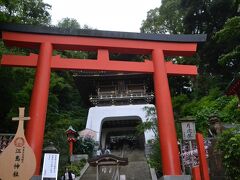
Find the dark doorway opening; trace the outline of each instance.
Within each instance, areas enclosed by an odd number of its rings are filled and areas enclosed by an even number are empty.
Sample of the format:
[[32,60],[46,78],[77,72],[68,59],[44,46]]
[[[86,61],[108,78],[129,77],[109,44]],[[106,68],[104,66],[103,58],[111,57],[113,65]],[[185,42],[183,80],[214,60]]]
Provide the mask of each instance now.
[[136,117],[127,119],[129,118],[123,117],[125,118],[112,119],[108,119],[104,121],[102,125],[101,142],[102,148],[108,148],[112,150],[116,150],[119,151],[123,149],[127,149],[131,150],[138,149],[144,150],[145,139],[144,134],[145,133],[139,133],[136,128],[138,125],[142,123],[141,119]]

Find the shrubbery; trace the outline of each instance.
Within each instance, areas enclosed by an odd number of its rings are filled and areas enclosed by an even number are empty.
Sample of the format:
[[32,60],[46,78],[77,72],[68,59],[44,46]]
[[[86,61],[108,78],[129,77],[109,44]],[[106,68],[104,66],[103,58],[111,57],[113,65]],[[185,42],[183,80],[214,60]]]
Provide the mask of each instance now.
[[238,127],[224,131],[220,136],[218,140],[218,143],[217,148],[222,152],[223,156],[223,163],[225,167],[228,178],[234,180],[239,180],[240,178],[240,126],[238,126]]

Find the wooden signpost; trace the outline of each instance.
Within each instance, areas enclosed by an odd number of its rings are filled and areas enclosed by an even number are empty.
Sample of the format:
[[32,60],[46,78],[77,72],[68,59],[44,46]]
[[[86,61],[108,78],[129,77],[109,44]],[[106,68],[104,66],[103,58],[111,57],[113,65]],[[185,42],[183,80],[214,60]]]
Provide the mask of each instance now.
[[36,165],[36,159],[33,151],[27,142],[24,134],[24,130],[23,126],[24,124],[24,120],[28,120],[31,118],[29,117],[24,117],[24,109],[26,108],[19,108],[19,117],[12,118],[12,120],[18,120],[19,122],[17,132],[13,140],[1,154],[0,157],[0,180],[30,180],[33,175],[35,171]]

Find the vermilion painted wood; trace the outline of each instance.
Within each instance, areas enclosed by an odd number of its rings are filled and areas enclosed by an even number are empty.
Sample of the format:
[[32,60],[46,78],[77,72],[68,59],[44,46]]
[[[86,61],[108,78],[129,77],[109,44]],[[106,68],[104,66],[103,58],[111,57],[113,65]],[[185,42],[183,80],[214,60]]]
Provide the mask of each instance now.
[[154,50],[152,54],[153,61],[154,65],[154,71],[153,75],[154,85],[155,98],[158,121],[158,130],[160,142],[160,149],[161,149],[163,173],[165,175],[181,175],[181,171],[180,162],[177,143],[177,139],[174,121],[173,111],[169,86],[164,59],[164,56],[162,50]]
[[201,180],[201,177],[200,170],[199,166],[195,166],[197,167],[193,167],[192,170],[192,174],[193,180]]
[[201,180],[210,180],[209,174],[207,161],[206,158],[206,154],[205,150],[204,143],[203,135],[201,133],[197,133],[196,136],[197,145],[198,151],[199,160],[200,166],[199,164],[200,168],[201,176]]
[[[144,62],[132,62],[112,60],[110,62],[109,59],[101,57],[97,60],[93,59],[92,60],[88,59],[72,59],[62,58],[59,56],[52,56],[51,65],[51,69],[74,70],[99,70],[112,71],[133,72],[154,73],[153,67],[153,63],[149,60],[145,60]],[[1,65],[4,66],[11,66],[32,67],[36,67],[37,63],[38,55],[32,54],[29,56],[5,55],[2,56],[2,60]],[[182,65],[174,64],[171,62],[165,62],[166,70],[168,75],[197,75],[197,67],[190,65]],[[105,49],[105,53],[107,52]]]
[[46,42],[47,43],[42,43],[40,47],[39,58],[35,75],[35,79],[33,88],[32,93],[30,105],[30,113],[29,113],[32,120],[30,120],[27,124],[26,135],[27,139],[33,150],[35,154],[37,163],[35,174],[39,174],[40,172],[41,159],[42,155],[42,150],[44,135],[45,124],[46,116],[48,101],[49,88],[50,80],[51,66],[52,46],[51,44]]
[[69,152],[70,158],[72,156],[73,152],[73,141],[70,141],[69,144]]
[[97,58],[100,62],[101,60],[101,63],[108,63],[110,59],[109,58],[109,51],[106,49],[99,49],[98,51]]
[[28,56],[11,55],[2,55],[1,65],[4,66],[14,66],[19,67],[17,66],[23,67],[21,66],[26,67],[35,67],[37,66],[37,62],[38,56],[37,54],[31,54]]
[[165,64],[166,70],[168,75],[188,75],[192,76],[190,75],[196,76],[197,74],[197,67],[193,65],[182,65],[174,64],[170,61],[171,62],[165,62]]
[[34,34],[16,33],[12,32],[2,32],[2,38],[5,42],[8,45],[22,47],[35,48],[39,46],[43,42],[49,42],[53,44],[53,48],[61,50],[92,50],[96,51],[99,49],[107,49],[111,52],[127,53],[136,54],[134,53],[141,54],[150,54],[153,49],[163,49],[165,56],[171,55],[172,56],[176,55],[179,56],[183,55],[184,56],[189,56],[193,55],[196,51],[197,43],[184,43],[162,42],[158,42],[135,40],[131,40],[104,38],[82,37],[70,36],[48,35]]
[[[71,36],[49,35],[24,33],[2,32],[2,38],[7,46],[27,47],[35,49],[40,47],[40,55],[31,55],[26,57],[11,55],[4,55],[1,64],[4,65],[18,66],[37,67],[34,85],[30,107],[30,112],[31,120],[27,127],[27,138],[36,155],[37,163],[36,174],[40,174],[41,155],[45,122],[47,104],[51,69],[65,69],[98,70],[130,72],[136,72],[153,73],[154,79],[154,85],[156,100],[156,106],[158,117],[158,121],[163,162],[163,171],[164,175],[181,175],[180,162],[178,155],[176,132],[174,123],[172,107],[167,75],[197,75],[197,70],[195,66],[176,65],[169,62],[164,62],[164,56],[172,56],[191,55],[196,52],[197,43],[184,43],[162,42],[138,40],[88,37]],[[94,51],[98,52],[97,60],[91,60],[65,59],[58,56],[52,56],[52,49],[61,50],[81,50]],[[128,62],[109,60],[109,52],[136,54],[151,54],[153,61],[146,60],[145,62]]]

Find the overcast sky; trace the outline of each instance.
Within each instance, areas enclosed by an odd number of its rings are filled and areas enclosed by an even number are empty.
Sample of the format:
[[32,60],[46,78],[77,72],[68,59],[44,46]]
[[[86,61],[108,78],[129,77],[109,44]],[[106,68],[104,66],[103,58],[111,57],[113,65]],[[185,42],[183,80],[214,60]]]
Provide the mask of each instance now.
[[153,9],[160,6],[161,0],[42,0],[46,3],[52,5],[52,10],[50,11],[52,18],[52,24],[56,25],[61,19],[67,17],[71,18],[75,18],[80,24],[82,26],[85,24],[93,28],[100,30],[120,31],[133,32],[139,32],[141,27],[142,21],[146,19],[147,13],[150,9]]

